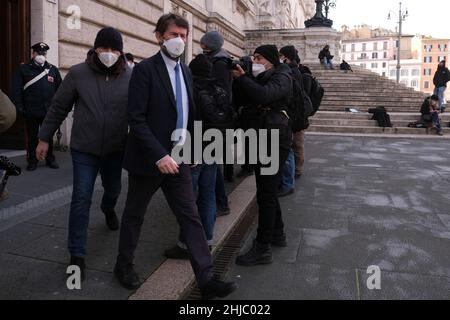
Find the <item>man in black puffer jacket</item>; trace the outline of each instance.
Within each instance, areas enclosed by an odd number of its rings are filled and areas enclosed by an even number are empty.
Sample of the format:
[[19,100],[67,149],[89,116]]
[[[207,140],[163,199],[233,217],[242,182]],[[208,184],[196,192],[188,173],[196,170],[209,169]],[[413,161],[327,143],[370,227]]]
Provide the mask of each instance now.
[[[256,79],[249,77],[239,65],[233,73],[237,87],[241,94],[242,104],[255,112],[247,112],[249,128],[257,129],[267,129],[269,138],[277,129],[280,133],[279,142],[277,149],[279,156],[279,163],[276,173],[272,175],[264,174],[263,169],[268,166],[263,165],[258,156],[258,162],[255,166],[255,170],[257,189],[257,200],[259,208],[259,221],[257,237],[250,251],[236,259],[237,264],[245,266],[252,266],[260,264],[270,264],[273,260],[271,246],[286,246],[286,238],[281,209],[278,198],[278,189],[281,179],[281,168],[286,161],[288,154],[292,146],[292,131],[287,113],[292,93],[292,83],[289,66],[280,63],[279,53],[277,47],[273,45],[264,45],[257,48],[254,53],[253,75]],[[268,145],[269,150],[274,146]],[[251,150],[253,154],[257,150]]]

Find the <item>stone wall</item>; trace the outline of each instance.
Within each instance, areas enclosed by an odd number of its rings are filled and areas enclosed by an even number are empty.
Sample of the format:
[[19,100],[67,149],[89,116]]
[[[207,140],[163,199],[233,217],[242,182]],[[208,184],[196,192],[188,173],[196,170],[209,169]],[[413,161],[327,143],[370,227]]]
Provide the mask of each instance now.
[[[177,13],[183,16],[190,22],[192,29],[187,45],[186,62],[189,62],[200,48],[200,39],[205,32],[212,30],[219,30],[224,36],[226,41],[225,47],[231,54],[238,56],[243,54],[245,34],[243,30],[255,27],[255,0],[231,0],[227,1],[205,0],[98,0],[59,0],[59,64],[63,72],[67,72],[69,67],[84,60],[86,53],[92,45],[96,34],[102,27],[113,26],[123,33],[125,52],[131,52],[140,60],[155,54],[159,49],[153,32],[158,19],[162,14],[170,12]],[[80,29],[68,27],[74,16],[74,11],[69,11],[74,5],[80,7]]]
[[[71,66],[83,62],[88,51],[93,45],[97,31],[106,26],[113,26],[123,34],[125,51],[133,53],[138,61],[153,55],[159,50],[154,31],[157,21],[162,14],[171,12],[180,14],[188,20],[192,28],[187,45],[185,62],[189,62],[200,49],[200,39],[207,31],[218,30],[225,38],[225,48],[235,57],[243,56],[248,48],[245,30],[252,30],[260,28],[266,22],[270,20],[271,28],[295,28],[302,27],[305,19],[311,17],[314,7],[314,0],[150,0],[32,0],[32,42],[46,41],[53,48],[49,53],[49,61],[59,67],[64,78]],[[63,143],[68,144],[70,140],[71,116],[63,126]],[[259,39],[253,38],[252,43],[256,45],[273,41],[270,37],[277,38],[276,31],[265,37],[263,33]]]
[[257,6],[256,10],[257,16],[257,29],[261,29],[265,30],[270,29],[289,29],[304,28],[304,21],[313,16],[314,12],[315,4],[314,0],[257,0]]
[[246,36],[246,44],[245,48],[246,54],[252,54],[257,47],[262,44],[273,44],[277,45],[279,49],[284,46],[289,45],[294,45],[299,52],[300,57],[304,64],[319,63],[318,55],[325,45],[328,44],[332,55],[339,59],[341,50],[341,34],[335,30],[330,28],[310,28],[306,29],[282,30],[262,30],[247,31]]

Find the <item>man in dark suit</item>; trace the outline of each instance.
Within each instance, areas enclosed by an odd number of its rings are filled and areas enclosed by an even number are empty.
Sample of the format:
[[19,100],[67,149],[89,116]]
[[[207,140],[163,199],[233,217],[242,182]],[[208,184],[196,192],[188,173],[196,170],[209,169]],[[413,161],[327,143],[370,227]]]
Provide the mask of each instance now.
[[[200,289],[204,298],[225,297],[236,289],[236,284],[223,282],[212,276],[212,259],[197,209],[192,183],[189,164],[177,163],[170,155],[174,146],[185,144],[186,131],[193,132],[195,112],[193,98],[193,86],[191,74],[187,66],[179,61],[185,49],[185,45],[189,30],[189,23],[183,18],[174,14],[168,14],[161,17],[157,24],[155,31],[157,39],[161,46],[161,51],[153,57],[145,60],[135,67],[130,84],[128,109],[130,130],[123,167],[129,172],[129,185],[128,196],[122,220],[119,248],[119,254],[114,272],[121,284],[130,290],[137,289],[140,285],[138,276],[133,267],[134,253],[137,246],[144,217],[151,198],[158,189],[162,189],[181,227],[181,240],[187,245],[192,266]],[[172,133],[177,129],[185,133],[178,135],[175,144],[172,140]]]

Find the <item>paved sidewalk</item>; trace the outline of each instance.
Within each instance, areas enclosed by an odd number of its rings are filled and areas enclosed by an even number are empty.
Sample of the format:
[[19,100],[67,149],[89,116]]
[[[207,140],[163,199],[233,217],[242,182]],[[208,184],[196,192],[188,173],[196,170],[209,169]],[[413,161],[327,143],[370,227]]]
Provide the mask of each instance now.
[[[230,297],[237,300],[256,299],[294,300],[314,299],[450,299],[450,148],[445,140],[395,139],[384,138],[307,136],[307,161],[304,175],[298,185],[296,194],[282,200],[282,204],[289,244],[288,248],[274,249],[275,262],[271,265],[246,268],[235,266],[228,277],[240,283],[240,288]],[[372,265],[381,267],[381,290],[369,290],[366,284],[368,279],[367,268]],[[250,238],[245,246],[252,244]]]
[[[9,212],[9,217],[0,217],[0,299],[103,299],[128,299],[131,292],[121,288],[117,281],[113,278],[112,272],[117,254],[119,232],[111,232],[105,226],[103,213],[99,209],[102,192],[98,187],[95,193],[91,213],[88,244],[87,275],[81,292],[66,290],[65,272],[69,258],[67,251],[67,230],[72,178],[70,154],[57,152],[57,158],[62,170],[42,168],[32,173],[25,172],[21,177],[11,179],[8,188],[11,195],[10,199],[1,203],[0,212]],[[163,255],[164,250],[175,244],[178,237],[178,225],[162,193],[158,192],[153,199],[143,227],[140,245],[136,253],[137,270],[143,280],[147,279],[166,259]],[[126,175],[124,175],[123,191],[116,210],[120,215],[123,211],[127,187]],[[12,159],[18,164],[24,166],[25,162],[23,157]],[[228,191],[233,190],[241,181],[227,185]]]

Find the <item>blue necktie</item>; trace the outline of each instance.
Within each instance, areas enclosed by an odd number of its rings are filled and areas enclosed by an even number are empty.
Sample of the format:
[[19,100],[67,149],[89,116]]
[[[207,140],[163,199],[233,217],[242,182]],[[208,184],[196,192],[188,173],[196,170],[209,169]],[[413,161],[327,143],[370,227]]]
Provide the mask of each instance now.
[[176,129],[183,129],[184,127],[184,123],[183,102],[182,91],[180,65],[181,64],[177,64],[175,68],[176,76],[176,107],[178,116],[177,118],[177,122]]

